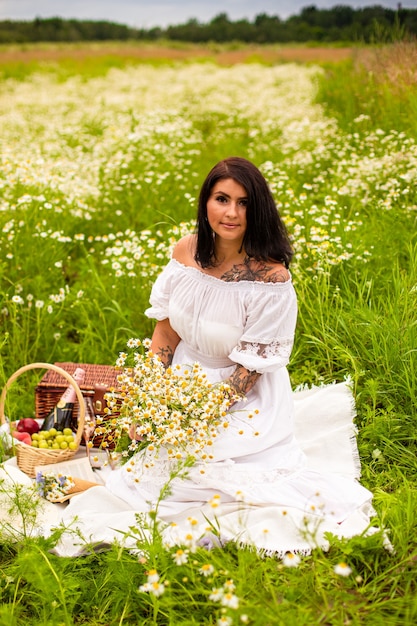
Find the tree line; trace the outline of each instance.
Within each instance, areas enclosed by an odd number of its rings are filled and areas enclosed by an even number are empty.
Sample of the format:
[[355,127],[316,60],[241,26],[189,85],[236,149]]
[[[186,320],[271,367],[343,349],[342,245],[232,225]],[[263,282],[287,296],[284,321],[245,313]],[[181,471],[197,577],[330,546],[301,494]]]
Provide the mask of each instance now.
[[182,24],[170,25],[166,28],[154,27],[148,29],[138,28],[103,20],[94,21],[88,20],[64,19],[59,17],[47,18],[37,18],[31,21],[7,20],[0,21],[0,43],[53,42],[66,42],[124,40],[153,40],[164,39],[196,43],[240,41],[246,43],[255,43],[260,44],[315,41],[325,43],[341,41],[370,43],[375,42],[385,42],[417,36],[417,9],[403,8],[400,3],[396,10],[377,5],[354,9],[346,5],[337,5],[328,9],[320,9],[313,5],[305,6],[300,12],[283,20],[279,16],[260,13],[253,20],[243,19],[231,21],[226,13],[220,13],[207,23],[202,23],[195,19],[191,19]]

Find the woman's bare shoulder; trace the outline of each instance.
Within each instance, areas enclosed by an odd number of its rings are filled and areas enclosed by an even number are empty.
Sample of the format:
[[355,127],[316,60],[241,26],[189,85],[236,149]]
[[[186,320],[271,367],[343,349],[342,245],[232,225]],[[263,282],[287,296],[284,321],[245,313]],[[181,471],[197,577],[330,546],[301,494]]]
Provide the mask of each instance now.
[[196,239],[196,235],[192,234],[187,235],[179,240],[174,247],[172,257],[179,262],[186,266],[191,265],[195,265],[194,254],[195,256]]
[[290,280],[290,273],[284,264],[275,261],[263,262],[251,261],[251,269],[254,276],[254,280],[271,283],[284,283]]

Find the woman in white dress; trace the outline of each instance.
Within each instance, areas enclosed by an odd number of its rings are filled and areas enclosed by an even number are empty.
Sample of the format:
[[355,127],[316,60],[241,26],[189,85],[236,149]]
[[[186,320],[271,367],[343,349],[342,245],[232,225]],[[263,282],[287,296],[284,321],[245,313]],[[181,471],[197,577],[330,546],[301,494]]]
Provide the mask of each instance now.
[[[243,398],[230,409],[230,427],[219,435],[212,448],[213,460],[202,467],[198,462],[190,469],[186,478],[176,478],[171,485],[171,493],[159,502],[158,515],[163,521],[180,523],[191,514],[202,520],[215,514],[223,534],[272,552],[307,550],[326,531],[348,535],[364,531],[369,523],[371,493],[359,484],[350,464],[329,464],[325,450],[330,447],[324,431],[322,451],[314,443],[311,461],[295,438],[294,397],[286,367],[290,358],[296,324],[297,304],[289,268],[293,250],[265,178],[252,163],[242,158],[232,157],[219,162],[209,173],[200,192],[196,233],[180,240],[174,249],[172,258],[155,282],[146,314],[156,320],[151,349],[167,365],[199,362],[212,382],[226,381]],[[135,511],[146,511],[155,506],[161,489],[170,474],[163,457],[153,468],[144,471],[142,456],[147,452],[139,452],[134,473],[123,467],[112,473],[105,487]],[[343,402],[348,404],[344,427],[352,435],[351,399],[345,384],[341,390],[333,385],[328,393],[338,392],[330,417],[325,406],[326,397],[320,396],[302,415],[307,431],[311,430],[311,422],[320,426],[320,411],[327,424],[337,423]],[[221,502],[221,509],[212,510],[208,504],[214,496]],[[358,461],[353,447],[352,457],[357,471]],[[303,440],[303,421],[297,426]],[[348,435],[341,447],[350,446]]]
[[[74,496],[64,510],[51,503],[36,531],[47,535],[60,522],[67,527],[54,551],[59,555],[75,556],[120,540],[126,548],[137,548],[136,536],[130,529],[140,526],[139,532],[146,537],[155,517],[146,514],[156,511],[164,543],[180,546],[199,535],[203,545],[210,545],[215,528],[216,541],[231,540],[254,547],[266,554],[308,553],[315,547],[328,548],[330,534],[345,537],[371,532],[372,494],[359,483],[360,467],[355,435],[353,398],[347,382],[293,392],[286,367],[290,358],[297,318],[297,301],[289,270],[293,250],[266,181],[256,166],[244,159],[235,157],[222,160],[209,173],[200,192],[196,234],[181,239],[174,249],[172,258],[154,283],[146,315],[156,320],[151,347],[165,365],[200,363],[211,383],[226,381],[242,399],[229,409],[229,426],[214,439],[211,459],[188,468],[188,474],[172,477],[172,463],[162,448],[157,461],[147,468],[147,447],[136,453],[128,463],[113,471],[105,470],[106,483]],[[22,471],[11,467],[17,475],[31,481]],[[170,491],[163,489],[170,480]]]

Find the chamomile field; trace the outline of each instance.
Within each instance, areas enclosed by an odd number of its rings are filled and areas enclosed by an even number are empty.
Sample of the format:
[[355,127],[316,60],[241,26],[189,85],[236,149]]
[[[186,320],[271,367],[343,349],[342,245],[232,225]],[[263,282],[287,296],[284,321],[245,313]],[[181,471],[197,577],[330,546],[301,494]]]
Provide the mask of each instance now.
[[[263,555],[234,544],[209,549],[183,545],[166,549],[155,526],[152,543],[145,543],[137,526],[139,556],[118,548],[70,560],[50,553],[60,533],[46,540],[32,535],[42,503],[32,491],[17,487],[12,497],[1,484],[1,507],[24,520],[18,532],[0,520],[0,625],[191,625],[383,625],[416,624],[417,615],[416,563],[417,557],[416,355],[417,351],[417,48],[414,42],[383,47],[319,53],[313,49],[199,50],[163,47],[133,53],[131,48],[79,47],[2,47],[0,55],[0,388],[19,367],[28,363],[69,361],[113,365],[131,337],[149,338],[153,323],[144,316],[152,283],[169,258],[173,244],[183,235],[193,231],[198,191],[209,169],[220,159],[234,155],[251,159],[266,176],[292,239],[295,255],[291,270],[300,308],[290,374],[294,388],[351,379],[355,398],[363,484],[374,493],[375,523],[386,532],[342,541],[332,538],[330,550],[290,559]],[[11,419],[34,416],[34,389],[40,373],[29,372],[8,392],[6,410]],[[11,452],[0,447],[2,461]]]

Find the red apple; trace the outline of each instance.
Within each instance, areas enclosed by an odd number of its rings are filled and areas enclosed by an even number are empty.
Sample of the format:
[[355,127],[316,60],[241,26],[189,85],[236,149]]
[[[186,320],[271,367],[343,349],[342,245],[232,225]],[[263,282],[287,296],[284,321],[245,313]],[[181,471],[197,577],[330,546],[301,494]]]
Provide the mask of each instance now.
[[16,427],[17,431],[27,433],[30,435],[39,432],[40,428],[38,423],[35,419],[29,418],[26,418],[22,419],[18,422]]
[[31,445],[31,437],[29,433],[16,431],[12,431],[12,436],[22,442],[28,445]]

